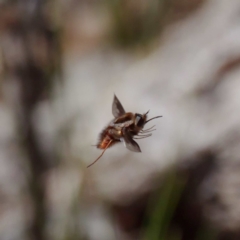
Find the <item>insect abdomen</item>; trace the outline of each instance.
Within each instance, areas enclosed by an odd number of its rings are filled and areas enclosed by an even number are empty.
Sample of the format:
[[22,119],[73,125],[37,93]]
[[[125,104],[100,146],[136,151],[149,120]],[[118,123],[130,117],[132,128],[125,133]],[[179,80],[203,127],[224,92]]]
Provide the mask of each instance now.
[[[117,142],[109,133],[110,129],[111,129],[110,127],[106,127],[101,133],[100,135],[98,145],[97,143],[97,148],[101,149],[105,149],[107,146],[109,147],[108,148],[112,146],[113,144]],[[112,139],[112,143],[109,146],[108,145],[109,143]]]
[[[108,136],[105,137],[100,141],[99,142],[97,145],[97,148],[101,149],[105,149],[109,143],[111,141],[109,140],[113,140]],[[109,148],[111,145],[110,143],[110,145]]]

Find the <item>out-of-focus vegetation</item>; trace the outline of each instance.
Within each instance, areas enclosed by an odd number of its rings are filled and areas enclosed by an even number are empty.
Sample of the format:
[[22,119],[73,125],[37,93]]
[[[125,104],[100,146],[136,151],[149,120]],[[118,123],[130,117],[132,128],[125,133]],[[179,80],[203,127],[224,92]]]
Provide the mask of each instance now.
[[154,240],[163,239],[181,239],[181,233],[179,229],[175,229],[171,230],[170,223],[173,217],[174,212],[178,203],[184,187],[184,180],[177,177],[175,170],[166,178],[166,181],[161,190],[154,198],[151,202],[149,211],[151,214],[149,217],[149,222],[146,231],[146,236],[142,239],[150,239]]
[[131,47],[138,46],[143,47],[153,42],[156,38],[161,32],[162,28],[171,23],[175,21],[185,17],[200,5],[204,2],[200,0],[189,1],[163,0],[153,0],[149,1],[143,0],[136,2],[137,1],[118,0],[110,1],[112,0],[107,1],[110,12],[112,24],[112,34],[114,42],[122,46],[127,47]]

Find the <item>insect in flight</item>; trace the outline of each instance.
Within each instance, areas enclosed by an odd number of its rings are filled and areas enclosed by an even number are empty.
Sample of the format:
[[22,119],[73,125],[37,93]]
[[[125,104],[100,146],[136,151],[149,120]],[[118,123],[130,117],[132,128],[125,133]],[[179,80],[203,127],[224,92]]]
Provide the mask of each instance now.
[[100,149],[103,149],[103,151],[100,155],[94,162],[87,166],[87,168],[91,166],[99,160],[107,149],[115,144],[119,142],[123,142],[124,146],[131,151],[138,152],[142,152],[138,144],[134,139],[140,139],[152,136],[151,132],[155,130],[154,127],[155,125],[147,129],[143,130],[146,123],[154,119],[162,117],[163,116],[157,116],[147,120],[147,115],[149,111],[144,114],[135,113],[129,112],[126,113],[122,105],[115,94],[112,105],[112,111],[114,118],[110,123],[100,134],[99,140],[96,146]]

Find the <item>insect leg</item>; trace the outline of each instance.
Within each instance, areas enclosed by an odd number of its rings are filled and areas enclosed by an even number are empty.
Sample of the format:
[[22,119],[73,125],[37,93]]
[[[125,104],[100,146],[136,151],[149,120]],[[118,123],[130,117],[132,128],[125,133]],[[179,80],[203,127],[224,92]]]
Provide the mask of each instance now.
[[101,154],[94,162],[87,166],[87,168],[88,168],[97,162],[102,156],[107,149],[109,147],[113,140],[110,140],[109,142]]
[[155,126],[154,124],[153,126],[147,129],[143,129],[142,131],[148,131],[154,128]]
[[141,150],[138,144],[133,139],[127,128],[123,128],[123,136],[120,140],[124,143],[125,147],[129,149],[131,151],[137,152],[141,152]]
[[157,129],[152,129],[147,131],[143,130],[145,131],[140,131],[140,133],[149,133],[155,131]]
[[145,135],[137,135],[133,138],[136,139],[140,139],[148,137],[149,137],[153,134],[149,134]]
[[138,137],[134,137],[134,139],[141,139],[146,138],[151,136],[146,136],[144,137],[140,137],[136,138]]

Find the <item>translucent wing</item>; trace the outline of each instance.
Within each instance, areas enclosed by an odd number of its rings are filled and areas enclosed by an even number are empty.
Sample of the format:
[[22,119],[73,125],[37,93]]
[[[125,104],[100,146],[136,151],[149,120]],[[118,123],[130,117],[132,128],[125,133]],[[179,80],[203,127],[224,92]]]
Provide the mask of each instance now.
[[126,113],[125,112],[125,111],[122,105],[116,96],[115,94],[114,97],[112,107],[112,112],[114,117],[116,118]]
[[127,128],[123,128],[123,138],[122,136],[121,140],[124,144],[125,147],[131,151],[137,152],[141,152],[141,150],[138,144],[133,140],[131,135],[127,130]]

